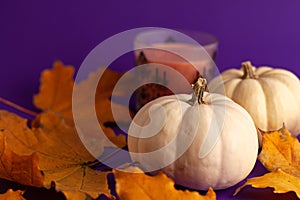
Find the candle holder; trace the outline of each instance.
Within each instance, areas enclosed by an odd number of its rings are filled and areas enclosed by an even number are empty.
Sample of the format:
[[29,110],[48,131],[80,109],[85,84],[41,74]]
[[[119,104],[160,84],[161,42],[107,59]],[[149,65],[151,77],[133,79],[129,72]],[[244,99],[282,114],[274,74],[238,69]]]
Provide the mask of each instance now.
[[[218,41],[213,35],[204,32],[188,31],[177,31],[161,28],[139,33],[134,40],[135,54],[135,60],[136,66],[145,65],[141,70],[137,70],[136,77],[141,86],[135,91],[136,97],[137,109],[139,109],[148,102],[162,96],[180,93],[186,93],[188,94],[192,92],[190,85],[196,81],[199,76],[206,78],[209,82],[215,75],[216,67],[214,61],[215,61],[218,45]],[[183,76],[182,77],[178,76],[178,73]],[[185,84],[186,80],[189,84]]]

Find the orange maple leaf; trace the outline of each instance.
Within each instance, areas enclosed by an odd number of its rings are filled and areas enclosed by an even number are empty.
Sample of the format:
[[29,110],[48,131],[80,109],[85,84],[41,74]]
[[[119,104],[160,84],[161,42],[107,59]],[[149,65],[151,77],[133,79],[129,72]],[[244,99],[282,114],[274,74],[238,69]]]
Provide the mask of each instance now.
[[55,61],[53,69],[48,69],[43,71],[41,78],[40,93],[34,96],[33,101],[35,106],[43,111],[51,111],[56,113],[62,116],[66,121],[72,122],[73,117],[72,116],[72,94],[74,83],[73,77],[74,73],[74,67],[69,65],[65,66],[61,61]]
[[[94,104],[99,123],[104,132],[111,141],[119,147],[124,147],[126,144],[126,137],[123,135],[115,135],[112,129],[106,127],[104,123],[118,121],[122,123],[129,123],[123,115],[121,114],[129,111],[125,106],[110,101],[110,97],[116,83],[123,74],[109,70],[104,70],[104,68],[100,68],[95,72],[90,74],[88,78],[75,85],[73,78],[74,72],[74,66],[65,66],[62,62],[58,61],[54,63],[54,65],[53,69],[46,70],[42,73],[41,80],[40,90],[38,94],[34,96],[34,102],[35,106],[44,112],[48,112],[50,111],[55,113],[59,116],[63,117],[67,124],[74,126],[72,107],[73,88],[75,90],[85,91],[90,90],[92,84],[96,81],[98,81],[98,75],[99,73],[103,74],[97,86],[96,94],[93,94],[95,100]],[[76,107],[80,107],[80,117],[84,118],[85,121],[89,122],[92,115],[87,107],[90,106],[90,102],[86,101],[90,98],[82,94],[77,102]],[[112,113],[111,105],[115,105],[122,117],[115,119]]]

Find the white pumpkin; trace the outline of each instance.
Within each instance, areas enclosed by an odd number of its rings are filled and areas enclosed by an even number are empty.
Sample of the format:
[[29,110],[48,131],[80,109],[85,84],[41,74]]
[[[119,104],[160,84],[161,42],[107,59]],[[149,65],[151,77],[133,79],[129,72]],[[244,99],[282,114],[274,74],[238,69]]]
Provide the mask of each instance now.
[[140,109],[134,118],[129,128],[128,135],[128,148],[133,162],[139,162],[145,171],[151,172],[161,170],[174,179],[176,183],[187,187],[199,190],[205,190],[209,187],[216,189],[223,189],[234,185],[244,179],[254,167],[256,161],[258,150],[258,145],[257,132],[253,121],[248,113],[242,107],[223,95],[204,92],[205,87],[201,84],[204,80],[200,78],[198,82],[194,87],[195,91],[194,95],[183,94],[166,96],[157,99],[150,102]]
[[208,87],[210,91],[223,94],[225,89],[226,96],[230,98],[243,107],[249,112],[258,128],[265,131],[277,130],[282,127],[283,123],[289,131],[295,135],[300,134],[300,86],[299,79],[292,72],[282,69],[277,69],[269,67],[260,67],[254,68],[249,61],[242,63],[242,69],[230,69],[224,72],[218,77],[217,77],[210,82]]

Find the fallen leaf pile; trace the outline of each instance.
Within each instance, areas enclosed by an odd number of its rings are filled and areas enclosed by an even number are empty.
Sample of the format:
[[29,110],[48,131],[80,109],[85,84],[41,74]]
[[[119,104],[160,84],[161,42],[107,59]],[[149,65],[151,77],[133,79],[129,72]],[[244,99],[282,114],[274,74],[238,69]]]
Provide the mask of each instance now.
[[[106,126],[105,123],[119,121],[123,123],[129,123],[122,115],[119,119],[114,119],[110,108],[113,103],[121,113],[128,112],[127,107],[111,101],[110,99],[114,86],[122,74],[101,68],[97,72],[91,73],[89,78],[75,85],[73,77],[75,69],[71,66],[65,66],[60,62],[55,62],[52,69],[46,70],[42,73],[41,80],[40,90],[38,94],[34,96],[34,105],[42,111],[35,116],[35,119],[29,121],[15,114],[4,110],[0,110],[0,178],[16,182],[27,186],[52,188],[54,186],[56,190],[62,191],[67,199],[81,200],[86,199],[96,199],[99,195],[104,194],[108,198],[115,199],[109,188],[107,177],[113,171],[109,170],[104,171],[98,170],[94,166],[101,164],[85,147],[79,137],[75,127],[72,110],[72,97],[73,87],[88,90],[91,84],[97,77],[97,73],[103,73],[96,90],[95,99],[95,109],[99,123],[107,137],[118,147],[122,147],[126,146],[126,137],[123,135],[116,135],[112,128]],[[126,192],[128,187],[132,190],[148,190],[149,194],[156,190],[155,194],[164,196],[154,196],[156,200],[171,196],[175,199],[216,199],[216,195],[211,188],[205,197],[201,196],[198,192],[181,191],[174,189],[174,182],[168,178],[163,174],[153,177],[148,176],[143,173],[127,173],[118,171],[114,171],[117,183],[117,192],[121,199],[137,199],[133,196],[127,196]],[[15,191],[9,190],[4,194],[0,194],[0,199],[25,199],[22,195],[22,191]],[[82,96],[79,102],[84,111],[86,104],[85,102],[86,96]],[[124,95],[124,91],[117,91],[117,95]],[[90,113],[82,113],[82,117],[88,117]],[[143,200],[144,196],[136,197]],[[138,193],[142,196],[146,193]]]
[[[104,172],[90,168],[96,160],[86,149],[82,143],[73,125],[72,112],[72,92],[74,83],[73,78],[74,69],[70,66],[65,66],[60,62],[56,62],[53,69],[44,71],[41,78],[40,93],[34,96],[34,104],[43,111],[31,122],[31,127],[28,126],[29,121],[6,111],[0,111],[0,128],[1,132],[0,139],[1,156],[0,173],[1,178],[17,182],[26,185],[38,187],[50,187],[53,181],[55,182],[56,188],[68,194],[69,192],[82,193],[93,198],[97,198],[101,194],[109,195],[109,191],[107,183],[106,177],[109,172]],[[125,136],[121,135],[117,136],[111,135],[109,136],[119,143],[119,146],[125,145]],[[109,91],[113,88],[107,88]],[[113,131],[108,131],[109,134]]]
[[295,193],[299,199],[300,197],[300,144],[297,138],[291,135],[291,134],[284,126],[277,131],[262,132],[263,141],[262,139],[262,150],[258,157],[260,161],[270,172],[259,177],[248,179],[246,183],[237,189],[235,193],[236,195],[243,188],[248,185],[257,188],[265,188],[269,187],[274,188],[274,193],[285,193],[291,191]]

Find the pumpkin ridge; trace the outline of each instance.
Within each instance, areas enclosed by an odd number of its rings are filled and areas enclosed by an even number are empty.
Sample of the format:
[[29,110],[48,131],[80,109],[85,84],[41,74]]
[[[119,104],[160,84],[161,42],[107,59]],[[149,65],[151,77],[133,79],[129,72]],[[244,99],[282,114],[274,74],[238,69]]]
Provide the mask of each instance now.
[[[182,115],[182,119],[177,127],[177,133],[175,134],[181,134],[181,132],[184,132],[183,128],[185,125],[184,126],[185,121],[183,120],[188,113],[192,111],[193,107],[194,106],[191,106],[186,109]],[[185,159],[184,158],[183,156],[187,153],[188,150],[193,144],[194,143],[197,136],[196,134],[193,139],[194,139],[191,143],[190,145],[182,155],[177,158],[177,160],[181,159]],[[174,178],[174,180],[178,179],[178,178],[180,179],[181,174],[176,173],[176,171],[174,170],[172,173],[168,172],[170,176]],[[178,162],[174,162],[174,165],[173,163],[175,170],[177,168],[181,168],[180,167],[182,164]],[[177,153],[178,152],[174,152],[176,156]],[[201,104],[202,107],[205,104]],[[187,103],[189,106],[188,102],[184,102]],[[185,169],[183,168],[183,170],[187,170]],[[198,104],[197,106],[199,106]],[[200,109],[199,107],[198,109]],[[198,127],[199,129],[199,126]]]
[[269,73],[264,76],[263,77],[263,78],[267,78],[278,79],[280,76],[280,80],[289,79],[293,78],[295,80],[293,81],[298,81],[299,83],[299,79],[297,77],[295,78],[294,76],[290,76],[287,74],[271,73]]
[[[269,67],[258,67],[260,68],[256,68],[256,74],[260,77],[264,77],[270,73],[272,73],[273,68]],[[266,70],[264,71],[262,73],[262,70]]]
[[[189,107],[185,110],[184,111],[182,117],[182,119],[177,127],[178,127],[177,130],[178,130],[176,134],[186,134],[183,127],[187,126],[186,125],[185,123],[186,123],[184,119],[188,119],[189,118],[188,115],[193,112],[196,106],[198,110],[198,112],[200,112],[199,110],[208,109],[210,109],[210,105],[208,104],[198,104],[198,103],[192,106],[187,102],[183,102],[186,103]],[[197,133],[196,133],[193,138],[193,140],[190,144],[190,145],[183,154],[178,157],[177,160],[183,159],[187,161],[187,162],[190,160],[186,159],[188,160],[185,159],[187,153],[189,153],[189,149],[193,146],[194,146],[194,143],[197,142]],[[179,172],[179,174],[175,171],[171,172],[173,173],[168,172],[168,174],[176,180],[177,179],[181,179],[181,176]],[[180,162],[174,162],[174,165],[173,163],[175,170],[176,168],[180,168],[182,167],[182,163]],[[195,131],[198,132],[200,126],[199,124],[197,128]],[[183,172],[184,171],[188,169],[182,168]],[[205,92],[204,96],[206,96],[208,94]],[[175,155],[177,155],[177,152],[175,152]],[[205,111],[201,111],[203,112],[205,113]],[[201,118],[201,116],[198,117]],[[201,143],[200,147],[202,145]],[[197,159],[199,159],[198,157]]]
[[292,79],[291,78],[297,81],[298,80],[299,82],[299,78],[296,75],[289,71],[282,69],[276,69],[272,68],[272,70],[271,70],[267,73],[266,73],[263,75],[268,77],[271,76],[286,76],[286,78]]
[[[144,141],[142,139],[138,139],[137,150],[140,151],[138,150],[142,148],[140,147],[144,145],[140,144]],[[164,107],[169,105],[170,104],[174,103],[174,102],[170,100],[170,101],[165,102],[164,104],[160,104],[159,102],[159,104]],[[160,134],[160,133],[165,127],[165,122],[162,128],[161,126],[161,130],[159,132],[152,136],[150,137],[154,137],[158,134]],[[153,101],[149,107],[148,110],[149,111],[153,105],[157,104],[156,101]],[[146,120],[149,118],[145,118]],[[146,125],[142,123],[144,126]],[[155,151],[158,149],[153,150]],[[149,112],[148,115],[149,117]],[[155,120],[154,118],[153,120]],[[147,139],[146,137],[145,139]]]
[[[226,105],[227,107],[228,105],[231,111],[231,113],[229,114],[235,113],[235,114],[239,113],[243,113],[243,118],[250,120],[252,120],[252,118],[247,111],[248,110],[245,110],[242,106],[238,107],[236,107],[234,106],[235,102],[233,102]],[[258,136],[257,132],[252,132],[253,136],[256,137]],[[251,173],[250,172],[253,168],[248,172],[248,173],[244,175],[244,178],[246,178],[247,174]],[[259,142],[257,140],[257,146],[259,146]],[[230,119],[230,117],[226,117],[226,119]],[[224,142],[224,141],[222,138],[220,141]],[[236,175],[236,173],[230,175],[232,175],[232,176]],[[226,157],[227,156],[222,156],[222,158]],[[224,164],[227,162],[221,162]],[[257,147],[253,149],[258,149]],[[253,121],[253,125],[255,126],[254,123]],[[243,163],[239,163],[240,165]],[[225,151],[221,152],[224,153],[224,152]],[[234,183],[237,184],[237,183],[238,182]],[[258,150],[257,153],[258,155]],[[241,165],[240,167],[242,167]],[[228,149],[227,150],[228,152]]]
[[[293,94],[294,94],[292,90],[288,84],[288,81],[287,81],[283,79],[278,79],[279,74],[275,74],[277,75],[275,78],[274,76],[269,76],[264,78],[275,80],[273,81],[277,81],[278,84],[282,84],[291,95],[289,96],[293,96]],[[290,122],[288,125],[290,130],[296,130],[297,128],[297,123],[293,123],[293,124],[292,128]],[[289,104],[293,103],[293,105],[297,105],[298,103],[293,99],[295,98],[289,98]],[[299,114],[300,112],[300,106],[296,106],[298,111]],[[288,78],[289,78],[289,76],[284,74],[284,75],[281,76],[287,76],[285,77]],[[287,122],[283,121],[282,123],[286,123]],[[286,119],[284,116],[284,121]],[[299,82],[298,83],[299,85]]]
[[[232,105],[231,107],[231,103],[226,103],[224,106],[226,106],[224,110],[223,124],[220,135],[219,134],[218,140],[215,145],[215,146],[219,143],[218,145],[222,147],[223,147],[223,148],[219,148],[219,155],[221,155],[217,158],[219,158],[218,165],[220,166],[218,172],[220,173],[216,176],[219,177],[220,177],[221,180],[218,181],[217,185],[214,186],[219,187],[220,187],[219,183],[221,182],[222,184],[222,180],[226,180],[226,175],[222,172],[223,170],[226,166],[226,161],[224,161],[224,158],[226,158],[227,150],[222,149],[227,146],[224,143],[224,137],[227,137],[225,133],[224,135],[224,130],[226,125],[225,120],[228,117],[224,116],[226,115],[226,109],[228,105],[230,105],[230,109],[234,108],[233,107]],[[221,106],[223,105],[214,105],[217,106]],[[215,108],[216,111],[220,110]]]
[[[271,126],[272,128],[272,123],[273,121],[275,122],[279,119],[277,118],[278,114],[276,109],[271,109],[271,107],[276,107],[276,102],[275,104],[276,99],[274,99],[272,95],[268,96],[266,91],[270,90],[272,94],[273,89],[268,83],[266,80],[268,78],[264,77],[261,77],[258,81],[260,84],[261,88],[262,88],[266,103],[266,109],[267,119],[266,117],[267,123],[267,130],[269,130]],[[272,119],[269,115],[276,116],[276,120],[271,120]],[[266,86],[268,87],[265,87]]]
[[227,97],[229,96],[233,96],[234,90],[235,92],[235,89],[231,91],[231,94],[229,94],[228,89],[225,89],[226,84],[231,84],[235,81],[238,80],[237,84],[236,82],[234,86],[235,87],[231,86],[231,87],[235,88],[244,80],[240,78],[236,78],[238,79],[229,79],[225,81],[224,82],[224,91]]
[[[255,87],[260,87],[260,88],[262,92],[263,98],[264,96],[264,102],[266,106],[267,102],[267,101],[265,93],[263,88],[259,80],[262,78],[258,78],[260,79],[249,79],[245,80],[241,79],[243,81],[241,81],[235,86],[233,91],[231,97],[232,100],[240,105],[245,109],[247,110],[247,112],[251,113],[249,110],[250,108],[246,106],[244,102],[239,99],[241,98],[238,98],[239,94],[241,89],[240,89],[245,82],[246,81],[254,81],[258,83],[259,84],[255,84]],[[268,112],[267,107],[262,113],[264,113],[264,117],[261,113],[260,115],[262,117],[256,118],[254,118],[251,114],[251,117],[255,123],[256,126],[258,126],[260,120],[263,118],[267,120],[268,116]],[[261,127],[259,128],[266,129],[264,128],[268,127],[268,122],[262,125],[267,127]],[[258,103],[262,102],[263,101],[259,101]],[[251,95],[251,94],[252,93],[248,94]]]

